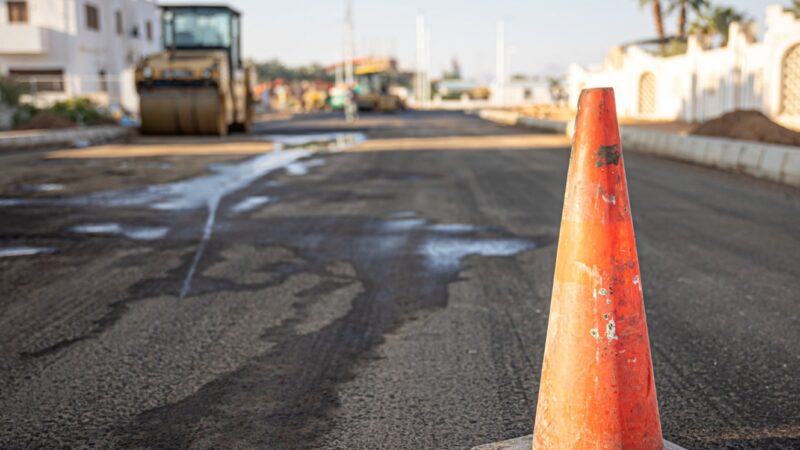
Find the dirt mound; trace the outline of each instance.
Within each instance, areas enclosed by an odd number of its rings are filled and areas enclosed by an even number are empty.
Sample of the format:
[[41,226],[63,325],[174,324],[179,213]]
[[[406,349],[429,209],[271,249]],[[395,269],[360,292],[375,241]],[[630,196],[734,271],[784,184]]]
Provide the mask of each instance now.
[[786,128],[772,121],[760,111],[752,110],[738,110],[723,115],[718,118],[702,123],[692,130],[689,134],[698,135],[755,141],[766,143],[800,146],[800,133]]
[[16,129],[21,130],[46,129],[69,128],[77,125],[69,120],[51,111],[41,111],[28,120],[16,127]]

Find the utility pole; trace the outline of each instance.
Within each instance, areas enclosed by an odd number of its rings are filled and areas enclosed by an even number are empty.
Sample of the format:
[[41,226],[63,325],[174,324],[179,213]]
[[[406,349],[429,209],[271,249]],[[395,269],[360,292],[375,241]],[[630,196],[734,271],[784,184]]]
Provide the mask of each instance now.
[[422,105],[425,100],[425,78],[426,54],[425,21],[424,15],[420,12],[417,16],[416,21],[416,63],[415,86],[415,97],[419,105]]
[[428,105],[431,101],[431,71],[432,63],[431,46],[431,42],[430,28],[426,26],[425,33],[425,54],[426,58],[425,65],[425,101]]
[[355,84],[354,79],[353,61],[354,57],[353,40],[353,30],[352,9],[351,0],[346,0],[345,28],[344,51],[344,73],[347,92],[345,103],[345,117],[347,122],[351,122],[355,121],[356,116],[355,112],[354,93]]
[[351,89],[354,85],[353,58],[354,58],[353,39],[352,5],[350,0],[348,0],[346,4],[345,29],[345,41],[344,45],[345,61],[345,82]]
[[497,100],[501,106],[505,103],[505,81],[506,77],[505,72],[505,58],[506,54],[505,39],[505,27],[504,20],[500,19],[497,21],[496,38],[496,76],[495,85],[497,89]]

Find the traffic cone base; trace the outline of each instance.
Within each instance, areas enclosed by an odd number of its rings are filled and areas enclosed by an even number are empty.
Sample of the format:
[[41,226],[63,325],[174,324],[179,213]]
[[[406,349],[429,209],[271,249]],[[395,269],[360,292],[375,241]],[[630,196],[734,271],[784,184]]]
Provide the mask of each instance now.
[[[521,437],[472,447],[472,450],[532,450],[533,434]],[[666,450],[687,450],[686,449],[666,440],[663,440],[663,449]]]

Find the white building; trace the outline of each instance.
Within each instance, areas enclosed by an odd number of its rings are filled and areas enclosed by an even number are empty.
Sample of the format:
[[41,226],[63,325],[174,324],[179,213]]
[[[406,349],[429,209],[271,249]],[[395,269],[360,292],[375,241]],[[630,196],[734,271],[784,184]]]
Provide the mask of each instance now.
[[492,103],[505,106],[542,105],[551,105],[557,102],[553,97],[549,80],[537,79],[529,80],[515,80],[507,81],[499,85],[496,82],[491,85],[491,94],[490,99]]
[[625,117],[693,122],[703,121],[736,109],[758,109],[779,122],[792,126],[800,125],[800,21],[793,13],[785,11],[781,5],[773,5],[766,9],[766,27],[763,40],[757,43],[755,26],[731,25],[727,47],[711,49],[696,37],[689,38],[687,53],[669,57],[656,56],[637,46],[616,47],[611,50],[601,68],[593,70],[574,65],[568,71],[568,93],[571,105],[575,107],[581,88],[610,86],[615,89],[618,114]]
[[38,104],[75,96],[87,96],[101,104],[118,104],[133,112],[138,108],[131,67],[143,56],[157,51],[161,48],[159,14],[155,0],[0,0],[0,73],[29,82],[33,99]]

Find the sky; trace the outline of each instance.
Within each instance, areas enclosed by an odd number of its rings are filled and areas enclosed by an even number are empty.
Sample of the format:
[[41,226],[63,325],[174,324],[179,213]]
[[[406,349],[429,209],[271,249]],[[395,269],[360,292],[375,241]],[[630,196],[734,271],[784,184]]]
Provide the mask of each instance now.
[[[352,0],[355,54],[391,55],[397,58],[401,68],[413,69],[416,59],[415,27],[417,13],[423,13],[430,30],[433,75],[439,76],[457,58],[465,77],[488,80],[493,76],[495,64],[495,29],[498,18],[505,21],[507,49],[506,74],[511,75],[519,73],[528,75],[561,73],[572,63],[592,66],[600,64],[611,46],[655,36],[651,9],[640,8],[638,0],[387,0]],[[276,58],[289,65],[302,65],[314,62],[329,64],[341,58],[346,0],[226,0],[243,13],[243,49],[245,55],[257,61]],[[771,4],[789,4],[790,0],[717,0],[715,4],[734,6],[757,20],[759,32],[763,32],[764,9]],[[674,33],[676,20],[672,17],[666,20],[667,34]],[[192,0],[177,0],[169,3],[197,3]]]

